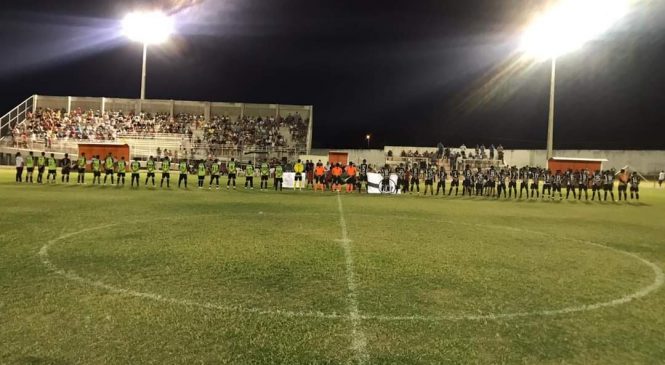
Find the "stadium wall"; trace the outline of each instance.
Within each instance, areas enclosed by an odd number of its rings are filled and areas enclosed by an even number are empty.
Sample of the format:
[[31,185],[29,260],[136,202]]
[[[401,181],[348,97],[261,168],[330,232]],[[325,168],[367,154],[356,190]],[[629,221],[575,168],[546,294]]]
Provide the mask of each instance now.
[[329,152],[331,151],[348,153],[348,160],[357,164],[362,162],[363,159],[366,159],[368,164],[377,165],[382,165],[386,163],[386,157],[383,149],[330,149],[312,148],[310,154],[313,155],[324,156],[328,156]]
[[[603,168],[614,168],[619,169],[627,165],[643,174],[654,175],[665,168],[665,150],[638,151],[628,150],[554,150],[554,157],[582,158],[607,159],[608,161],[603,164]],[[546,166],[546,150],[504,150],[504,160],[508,165],[525,166],[523,165],[536,166]]]
[[[603,164],[603,168],[614,168],[619,169],[627,165],[645,175],[654,175],[665,168],[665,150],[650,150],[646,151],[630,150],[554,150],[554,157],[605,159],[609,160]],[[436,151],[435,147],[408,147],[390,146],[383,149],[312,149],[311,155],[327,156],[329,151],[349,152],[349,160],[357,163],[365,159],[372,165],[385,165],[387,149],[392,150],[395,157],[402,149],[422,152],[427,151]],[[546,166],[546,150],[504,150],[504,160],[508,165],[525,166]]]

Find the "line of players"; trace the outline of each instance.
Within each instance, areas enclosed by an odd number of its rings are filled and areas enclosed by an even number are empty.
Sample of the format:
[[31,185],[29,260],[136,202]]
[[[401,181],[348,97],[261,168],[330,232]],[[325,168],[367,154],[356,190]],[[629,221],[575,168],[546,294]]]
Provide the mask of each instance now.
[[[420,178],[423,177],[425,183],[424,194],[435,195],[433,185],[437,184],[436,195],[446,194],[446,183],[450,176],[450,187],[447,195],[458,194],[462,179],[462,195],[495,197],[514,198],[555,197],[556,193],[563,200],[562,188],[566,188],[566,200],[572,194],[574,199],[589,199],[588,188],[592,190],[591,200],[600,199],[603,191],[605,200],[609,197],[614,200],[614,180],[617,175],[619,199],[626,199],[629,183],[631,199],[639,199],[639,185],[641,180],[635,171],[629,175],[622,169],[618,175],[612,170],[590,172],[584,169],[577,171],[556,171],[553,175],[548,169],[523,167],[519,169],[515,167],[497,169],[493,166],[485,170],[473,169],[468,165],[461,172],[454,168],[448,174],[443,166],[429,165],[422,169],[417,163],[410,166],[402,164],[393,169],[387,164],[377,171],[383,178],[382,189],[389,189],[391,173],[398,174],[397,188],[401,192],[420,192]],[[131,187],[138,187],[141,167],[139,160],[127,161],[122,157],[116,160],[110,152],[103,160],[97,155],[88,160],[83,152],[75,162],[66,155],[58,162],[52,153],[48,156],[43,152],[36,158],[31,151],[22,164],[27,168],[25,181],[32,183],[35,166],[38,170],[37,183],[43,183],[43,173],[47,171],[46,183],[56,183],[57,166],[61,167],[61,181],[68,184],[70,171],[78,171],[77,184],[85,184],[85,172],[89,163],[93,174],[93,183],[102,184],[101,177],[103,171],[105,185],[110,177],[110,184],[125,185],[125,174],[131,173]],[[342,185],[346,185],[346,192],[361,191],[363,181],[367,191],[367,173],[371,171],[365,159],[357,168],[352,162],[345,166],[338,164],[327,167],[320,161],[315,165],[311,162],[298,160],[293,166],[295,177],[294,187],[298,190],[311,185],[315,191],[322,190],[342,191]],[[167,157],[160,161],[161,178],[160,187],[170,187],[170,175],[174,164],[179,173],[178,187],[187,187],[188,175],[192,173],[198,176],[198,188],[203,188],[206,175],[210,176],[208,187],[219,189],[222,166],[219,160],[201,160],[190,162],[183,160],[173,164]],[[261,190],[268,189],[268,180],[272,173],[274,190],[282,190],[284,167],[278,163],[272,169],[265,160],[258,169]],[[228,175],[227,188],[235,189],[238,166],[233,158],[225,165]],[[144,186],[151,182],[155,187],[155,174],[157,170],[157,161],[151,156],[146,163],[147,172]],[[244,168],[245,188],[253,189],[253,179],[256,172],[253,164],[249,161]],[[22,166],[17,166],[17,183],[22,181]],[[117,183],[113,181],[116,175]]]
[[[563,199],[562,188],[566,190],[565,196],[568,200],[572,192],[573,199],[581,200],[583,193],[586,200],[589,200],[589,188],[592,192],[591,199],[607,200],[608,196],[615,201],[614,191],[615,177],[618,182],[618,200],[628,200],[627,191],[630,190],[631,199],[639,199],[639,185],[642,178],[635,172],[628,174],[623,168],[618,174],[612,170],[598,171],[592,172],[585,169],[552,172],[548,169],[524,167],[519,169],[515,167],[497,169],[493,166],[487,169],[473,169],[467,164],[462,172],[454,168],[448,174],[443,167],[432,165],[426,166],[423,172],[418,164],[408,167],[402,164],[392,171],[389,165],[385,165],[380,171],[383,178],[382,189],[388,189],[390,174],[394,172],[398,176],[397,187],[401,192],[413,192],[414,187],[419,194],[420,176],[424,176],[425,184],[424,194],[430,191],[431,195],[438,195],[441,190],[445,196],[446,182],[450,176],[450,187],[448,191],[449,197],[455,190],[455,195],[459,195],[460,179],[462,180],[462,195],[495,197],[514,198],[554,198],[558,192],[559,199]],[[438,187],[434,193],[434,182]]]
[[[73,171],[78,173],[77,184],[85,184],[86,171],[89,164],[93,175],[92,184],[102,184],[102,172],[104,175],[103,184],[106,185],[109,179],[111,185],[124,186],[126,174],[131,173],[131,186],[139,187],[140,181],[141,165],[138,158],[132,161],[126,161],[124,156],[116,160],[110,152],[103,160],[99,155],[94,155],[89,161],[83,152],[76,161],[72,161],[66,153],[59,162],[52,153],[47,157],[44,151],[36,158],[31,150],[17,169],[16,182],[23,182],[23,168],[26,168],[25,183],[32,183],[35,169],[37,170],[36,183],[56,183],[57,168],[61,167],[61,183],[69,183],[70,175]],[[160,161],[159,170],[161,174],[160,187],[170,187],[170,175],[174,166],[179,173],[178,186],[187,188],[189,174],[195,174],[198,178],[198,187],[203,189],[205,177],[210,175],[209,188],[214,185],[219,190],[222,166],[219,160],[203,160],[193,161],[181,160],[177,163],[172,163],[167,156]],[[258,170],[260,177],[260,186],[261,190],[268,189],[268,180],[271,173],[274,177],[274,190],[282,190],[284,169],[279,163],[271,170],[267,162],[263,162]],[[155,186],[155,177],[158,169],[156,160],[151,155],[146,164],[146,176],[144,185],[151,183]],[[237,162],[232,158],[226,165],[228,175],[227,188],[236,188]],[[250,162],[244,167],[245,179],[245,188],[254,189],[253,179],[255,175],[254,165]],[[299,161],[294,167],[303,171],[305,166]],[[302,189],[302,177],[296,187]],[[48,173],[44,182],[44,172]]]

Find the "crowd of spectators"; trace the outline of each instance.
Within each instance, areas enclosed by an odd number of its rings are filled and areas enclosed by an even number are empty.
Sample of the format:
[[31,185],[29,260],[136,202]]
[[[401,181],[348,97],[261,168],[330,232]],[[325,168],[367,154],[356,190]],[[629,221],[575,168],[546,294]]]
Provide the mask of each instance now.
[[165,134],[183,134],[191,137],[193,128],[204,121],[203,116],[187,114],[178,114],[174,117],[164,113],[146,113],[136,114],[132,112],[112,111],[102,113],[98,111],[76,109],[68,113],[63,109],[44,109],[38,108],[34,114],[29,112],[25,122],[14,127],[12,131],[13,145],[18,146],[28,146],[42,141],[47,147],[51,147],[54,141],[63,140],[112,141],[121,136],[132,135],[142,137],[151,137],[158,133]]
[[210,122],[204,125],[203,141],[214,147],[215,146],[235,148],[254,147],[258,148],[273,147],[287,147],[288,141],[282,134],[282,128],[288,128],[291,144],[305,144],[307,136],[308,122],[298,114],[293,115],[289,114],[286,118],[279,117],[246,116],[234,118],[224,115],[216,115],[212,117]]

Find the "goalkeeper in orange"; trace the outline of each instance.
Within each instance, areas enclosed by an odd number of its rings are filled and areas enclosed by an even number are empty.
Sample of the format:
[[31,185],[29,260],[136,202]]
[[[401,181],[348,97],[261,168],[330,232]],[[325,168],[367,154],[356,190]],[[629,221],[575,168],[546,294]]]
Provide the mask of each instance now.
[[356,184],[357,176],[357,170],[353,162],[349,162],[349,164],[346,168],[345,171],[348,177],[347,176],[346,183],[346,192],[349,193],[353,192],[354,188]]

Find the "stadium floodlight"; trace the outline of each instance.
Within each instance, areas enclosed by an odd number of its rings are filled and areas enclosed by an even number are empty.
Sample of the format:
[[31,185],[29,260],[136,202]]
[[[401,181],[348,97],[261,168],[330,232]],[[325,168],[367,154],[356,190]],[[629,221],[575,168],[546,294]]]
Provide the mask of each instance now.
[[366,137],[368,148],[370,147],[370,142],[371,136],[370,134],[366,134]]
[[537,16],[524,32],[521,41],[520,49],[525,55],[540,60],[551,59],[551,79],[547,145],[547,159],[552,158],[553,139],[554,103],[556,63],[557,57],[581,48],[584,44],[597,38],[627,14],[634,0],[560,0],[546,12]]
[[122,21],[123,34],[131,40],[143,43],[142,79],[141,80],[141,100],[145,99],[145,90],[147,51],[148,45],[153,45],[165,42],[173,32],[173,21],[170,17],[163,13],[158,11],[141,11],[127,14]]

